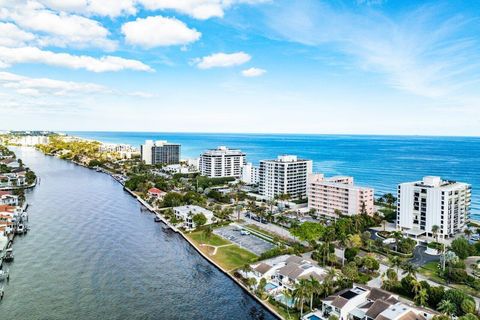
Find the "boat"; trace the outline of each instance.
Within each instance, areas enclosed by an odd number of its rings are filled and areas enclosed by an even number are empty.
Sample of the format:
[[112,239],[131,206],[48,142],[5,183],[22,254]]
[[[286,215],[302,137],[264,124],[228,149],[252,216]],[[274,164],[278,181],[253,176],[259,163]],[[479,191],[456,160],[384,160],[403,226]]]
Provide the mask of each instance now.
[[23,224],[19,224],[16,229],[16,234],[23,234],[25,232],[25,228]]
[[8,248],[5,253],[4,260],[6,262],[10,262],[14,260],[13,248],[12,250],[12,248]]
[[7,270],[2,270],[4,269],[0,270],[0,281],[9,280],[9,271]]
[[160,217],[156,216],[154,218],[155,223],[156,222],[162,222],[162,219]]

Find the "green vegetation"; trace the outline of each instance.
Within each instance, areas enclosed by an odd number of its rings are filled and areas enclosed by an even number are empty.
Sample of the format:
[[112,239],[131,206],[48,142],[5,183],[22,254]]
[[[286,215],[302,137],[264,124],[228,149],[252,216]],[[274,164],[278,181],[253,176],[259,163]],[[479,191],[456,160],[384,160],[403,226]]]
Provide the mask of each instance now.
[[216,262],[223,268],[228,271],[240,268],[247,263],[252,263],[257,260],[257,256],[250,252],[246,250],[235,245],[228,246],[222,247],[218,249],[216,255],[211,257]]
[[230,244],[230,242],[219,236],[214,234],[213,233],[209,239],[205,238],[203,232],[199,231],[195,231],[188,234],[187,235],[188,237],[198,244],[202,243],[214,246],[218,246]]
[[55,155],[59,154],[62,159],[65,159],[77,161],[83,161],[85,157],[88,162],[93,159],[99,158],[99,154],[100,143],[95,141],[75,140],[67,140],[62,137],[58,136],[51,136],[48,144],[42,145],[37,146],[38,149],[46,154]]

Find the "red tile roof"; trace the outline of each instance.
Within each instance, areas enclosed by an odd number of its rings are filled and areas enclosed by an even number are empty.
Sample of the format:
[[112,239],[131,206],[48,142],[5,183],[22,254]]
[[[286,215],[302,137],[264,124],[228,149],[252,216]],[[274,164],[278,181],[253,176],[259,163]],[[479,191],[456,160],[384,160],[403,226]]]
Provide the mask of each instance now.
[[157,188],[150,188],[148,191],[148,193],[156,194],[160,194],[164,193],[163,191]]

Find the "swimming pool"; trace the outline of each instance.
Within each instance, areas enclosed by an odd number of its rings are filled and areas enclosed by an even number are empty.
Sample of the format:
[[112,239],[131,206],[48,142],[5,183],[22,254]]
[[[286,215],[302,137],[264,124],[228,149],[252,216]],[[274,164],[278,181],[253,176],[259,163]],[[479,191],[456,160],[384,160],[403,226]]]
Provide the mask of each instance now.
[[272,290],[277,288],[278,286],[274,284],[269,282],[269,284],[268,282],[265,286],[265,290],[268,292]]
[[275,300],[289,307],[289,308],[294,306],[295,304],[295,302],[293,298],[288,298],[288,299],[282,294],[280,294],[275,297]]
[[319,317],[315,315],[312,315],[308,317],[308,320],[321,320],[321,318],[319,318]]

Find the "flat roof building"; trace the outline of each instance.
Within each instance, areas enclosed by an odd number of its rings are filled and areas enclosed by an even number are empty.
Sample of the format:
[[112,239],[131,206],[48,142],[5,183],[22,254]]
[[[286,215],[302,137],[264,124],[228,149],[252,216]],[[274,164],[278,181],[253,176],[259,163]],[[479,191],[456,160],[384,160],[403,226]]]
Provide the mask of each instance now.
[[238,149],[230,149],[224,146],[220,146],[217,148],[208,150],[200,155],[199,166],[201,175],[213,178],[220,177],[233,177],[237,178],[241,177],[242,170],[243,165],[244,167],[246,155]]
[[397,217],[396,225],[398,229],[405,230],[407,234],[417,237],[423,235],[433,237],[432,226],[439,226],[438,235],[441,238],[450,238],[464,230],[468,221],[470,211],[471,197],[471,188],[470,184],[453,181],[443,180],[439,177],[433,176],[426,176],[420,181],[403,183],[398,186]]
[[313,174],[309,176],[308,185],[308,205],[309,209],[314,209],[318,215],[336,217],[338,213],[351,216],[362,213],[372,215],[374,212],[374,190],[371,188],[362,187],[354,185],[354,181],[353,177],[343,176],[336,176],[327,178],[322,174]]
[[158,164],[178,164],[180,161],[180,154],[181,148],[180,144],[169,143],[166,141],[160,141],[146,140],[144,145],[141,145],[141,157],[145,164],[153,165]]
[[310,160],[298,159],[297,155],[282,155],[277,157],[277,159],[260,161],[259,174],[259,191],[261,195],[269,199],[273,199],[277,196],[284,194],[288,194],[291,200],[297,200],[306,198],[307,192],[307,181],[308,177],[312,172],[312,161]]

